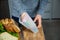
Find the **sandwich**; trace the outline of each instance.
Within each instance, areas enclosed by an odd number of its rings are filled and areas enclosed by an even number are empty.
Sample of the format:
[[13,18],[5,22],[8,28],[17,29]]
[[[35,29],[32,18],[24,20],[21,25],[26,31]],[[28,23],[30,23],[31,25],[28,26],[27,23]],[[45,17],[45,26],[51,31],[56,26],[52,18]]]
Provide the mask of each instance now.
[[20,30],[18,26],[17,24],[16,26],[16,22],[12,19],[9,19],[8,18],[0,20],[0,40],[20,40],[20,38],[19,34]]

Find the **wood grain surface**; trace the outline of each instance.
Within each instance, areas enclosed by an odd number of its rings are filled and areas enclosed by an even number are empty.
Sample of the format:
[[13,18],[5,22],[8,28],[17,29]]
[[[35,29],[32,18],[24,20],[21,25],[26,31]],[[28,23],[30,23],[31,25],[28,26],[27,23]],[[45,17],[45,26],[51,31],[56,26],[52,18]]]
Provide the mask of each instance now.
[[24,29],[23,34],[24,32],[24,40],[45,40],[44,31],[43,33],[43,29],[42,26],[39,30],[39,32],[35,34],[29,30],[28,29]]

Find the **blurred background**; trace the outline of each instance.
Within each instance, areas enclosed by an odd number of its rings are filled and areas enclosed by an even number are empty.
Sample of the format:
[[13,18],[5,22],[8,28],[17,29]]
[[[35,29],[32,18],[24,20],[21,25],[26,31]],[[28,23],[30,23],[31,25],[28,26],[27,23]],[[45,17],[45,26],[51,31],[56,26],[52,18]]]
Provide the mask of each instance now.
[[[45,36],[45,39],[48,40],[60,40],[60,0],[48,0],[49,2],[47,6],[46,10],[44,14],[42,14],[42,23]],[[9,18],[9,13],[8,0],[0,0],[0,19],[5,18],[5,17]]]

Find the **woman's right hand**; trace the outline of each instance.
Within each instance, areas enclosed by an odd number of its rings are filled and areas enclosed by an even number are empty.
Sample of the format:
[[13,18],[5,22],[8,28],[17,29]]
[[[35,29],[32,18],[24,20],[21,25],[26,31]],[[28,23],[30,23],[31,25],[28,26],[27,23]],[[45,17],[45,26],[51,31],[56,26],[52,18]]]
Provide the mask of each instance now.
[[20,15],[21,20],[22,22],[26,14],[26,12],[23,12],[21,16]]

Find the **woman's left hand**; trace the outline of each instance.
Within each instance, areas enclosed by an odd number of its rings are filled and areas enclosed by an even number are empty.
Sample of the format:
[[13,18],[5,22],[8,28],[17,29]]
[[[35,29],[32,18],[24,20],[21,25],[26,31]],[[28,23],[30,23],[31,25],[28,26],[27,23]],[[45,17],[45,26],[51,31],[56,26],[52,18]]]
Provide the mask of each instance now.
[[34,22],[37,22],[37,26],[39,29],[42,25],[41,22],[42,24],[41,15],[37,14],[34,20]]

